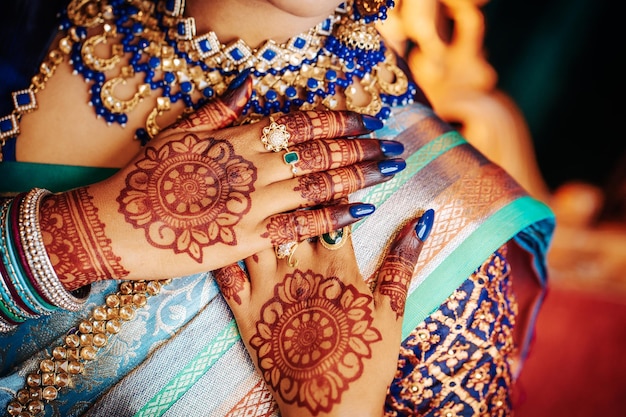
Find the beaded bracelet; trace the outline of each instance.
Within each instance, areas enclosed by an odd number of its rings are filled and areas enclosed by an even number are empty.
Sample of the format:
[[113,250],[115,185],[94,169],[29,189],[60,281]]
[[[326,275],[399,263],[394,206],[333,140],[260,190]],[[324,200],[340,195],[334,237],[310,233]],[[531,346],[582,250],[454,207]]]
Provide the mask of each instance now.
[[48,303],[66,310],[77,311],[83,306],[86,301],[90,287],[83,287],[77,291],[78,298],[71,291],[66,290],[56,274],[45,249],[39,224],[38,218],[41,201],[46,196],[51,194],[47,189],[35,188],[27,193],[22,200],[16,218],[20,242],[26,262],[24,266],[29,275],[33,278],[32,282],[35,288]]

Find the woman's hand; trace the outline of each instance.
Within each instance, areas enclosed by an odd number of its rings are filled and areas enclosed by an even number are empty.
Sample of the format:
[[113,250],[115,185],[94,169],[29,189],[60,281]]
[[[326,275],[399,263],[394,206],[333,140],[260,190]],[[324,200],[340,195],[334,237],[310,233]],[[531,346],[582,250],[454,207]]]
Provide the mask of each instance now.
[[[73,289],[93,281],[106,278],[159,279],[190,274],[222,267],[259,251],[290,241],[298,241],[351,224],[367,212],[352,204],[331,205],[309,210],[295,210],[342,198],[358,189],[388,180],[405,165],[402,159],[385,159],[402,153],[403,147],[398,142],[348,138],[369,133],[382,125],[375,119],[350,112],[313,111],[298,112],[241,126],[225,128],[237,118],[251,93],[251,82],[248,80],[221,99],[212,101],[153,139],[131,163],[107,181],[48,197],[42,205],[40,222],[47,250],[56,271],[66,288]],[[274,152],[267,149],[262,139],[279,147],[281,139],[288,148]]]
[[401,230],[371,284],[375,285],[373,291],[359,273],[351,242],[336,250],[329,250],[320,243],[302,242],[294,255],[299,263],[294,269],[283,260],[278,260],[270,249],[245,260],[249,276],[236,264],[218,270],[215,275],[222,292],[233,312],[243,340],[256,366],[275,398],[283,416],[381,416],[387,389],[396,371],[401,337],[401,327],[408,287],[424,241],[432,228],[434,212],[429,210]]

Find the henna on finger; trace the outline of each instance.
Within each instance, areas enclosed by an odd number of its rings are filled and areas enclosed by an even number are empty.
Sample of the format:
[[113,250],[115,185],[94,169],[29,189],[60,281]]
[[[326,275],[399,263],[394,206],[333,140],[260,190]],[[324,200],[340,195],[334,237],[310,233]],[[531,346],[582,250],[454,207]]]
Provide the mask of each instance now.
[[279,116],[274,119],[276,123],[285,125],[291,137],[289,144],[290,146],[299,143],[317,139],[327,139],[363,135],[369,133],[373,130],[380,128],[382,124],[379,120],[372,117],[348,111],[335,111],[321,110],[317,111],[296,112]]
[[217,243],[234,246],[238,243],[234,229],[240,220],[250,211],[252,203],[250,194],[254,191],[257,177],[257,169],[254,164],[236,153],[230,142],[211,138],[201,138],[189,132],[180,140],[167,142],[157,147],[147,147],[143,158],[135,163],[136,169],[125,178],[126,186],[117,198],[119,211],[134,228],[143,229],[147,242],[156,248],[172,250],[176,253],[186,254],[199,263],[203,261],[203,250]]
[[260,237],[269,239],[272,246],[276,246],[291,242],[297,242],[333,231],[349,225],[363,217],[372,214],[376,208],[370,204],[352,203],[354,204],[328,206],[318,209],[302,210],[298,210],[288,213],[284,213],[273,216],[266,222],[265,226],[266,230]]
[[264,304],[260,312],[260,320],[256,325],[256,333],[250,338],[250,345],[256,356],[259,369],[265,381],[284,403],[305,407],[315,415],[321,412],[328,412],[338,403],[350,384],[363,374],[365,360],[372,356],[371,345],[382,340],[381,332],[373,325],[372,297],[359,292],[355,286],[343,283],[336,277],[326,277],[311,270],[303,271],[296,269],[292,274],[287,274],[281,284],[274,286],[274,297]]
[[294,191],[298,191],[301,198],[305,201],[304,206],[321,204],[327,201],[337,200],[363,188],[387,181],[392,178],[392,175],[404,169],[405,164],[403,160],[386,160],[382,161],[371,161],[323,172],[317,172],[297,178],[298,185],[294,187]]
[[396,313],[396,320],[403,316],[407,297],[408,288],[416,265],[424,243],[432,228],[434,220],[434,210],[430,209],[422,214],[418,221],[407,224],[401,231],[383,262],[377,282],[379,294],[389,297],[391,309]]

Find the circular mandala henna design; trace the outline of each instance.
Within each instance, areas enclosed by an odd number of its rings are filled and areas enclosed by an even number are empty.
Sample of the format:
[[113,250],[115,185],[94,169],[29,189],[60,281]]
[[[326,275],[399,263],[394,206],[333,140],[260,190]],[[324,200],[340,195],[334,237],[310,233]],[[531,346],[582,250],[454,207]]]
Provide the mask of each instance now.
[[300,406],[308,408],[312,413],[327,412],[340,401],[342,393],[347,390],[350,382],[355,380],[363,373],[363,360],[371,357],[370,345],[382,339],[379,331],[372,326],[371,296],[360,294],[354,286],[344,284],[336,278],[326,278],[309,270],[305,272],[298,270],[288,276],[283,283],[275,288],[275,297],[263,306],[256,333],[251,339],[250,344],[257,354],[259,367],[266,382],[288,404],[296,403]]
[[235,154],[231,144],[226,141],[211,139],[200,139],[190,133],[181,141],[167,143],[159,149],[153,147],[146,149],[145,157],[135,164],[138,169],[128,175],[125,188],[117,199],[120,206],[119,211],[136,228],[143,228],[147,239],[153,245],[160,248],[171,249],[176,253],[186,253],[200,263],[203,249],[217,243],[237,245],[234,227],[251,208],[250,194],[254,191],[254,184],[257,178],[256,169],[252,163]]

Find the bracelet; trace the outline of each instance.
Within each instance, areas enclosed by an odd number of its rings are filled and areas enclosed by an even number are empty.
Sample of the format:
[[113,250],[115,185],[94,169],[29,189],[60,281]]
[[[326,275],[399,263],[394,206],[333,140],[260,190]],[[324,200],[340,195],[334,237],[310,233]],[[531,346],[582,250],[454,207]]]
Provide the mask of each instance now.
[[48,303],[66,310],[77,311],[85,304],[90,287],[84,287],[78,290],[79,298],[65,288],[55,272],[49,257],[45,249],[39,224],[39,210],[42,199],[51,194],[47,189],[35,188],[27,193],[23,198],[17,214],[17,222],[19,233],[19,240],[21,244],[26,262],[25,268],[32,278],[32,283],[35,288]]

